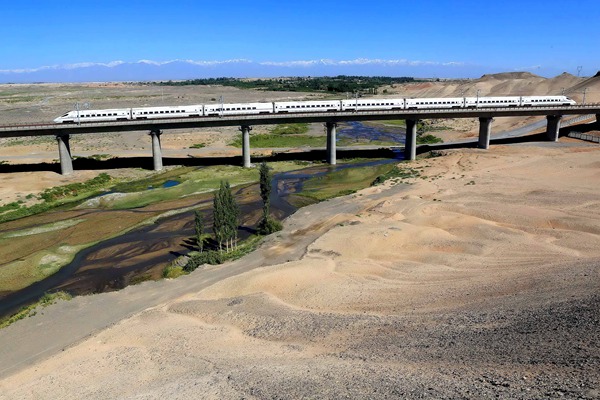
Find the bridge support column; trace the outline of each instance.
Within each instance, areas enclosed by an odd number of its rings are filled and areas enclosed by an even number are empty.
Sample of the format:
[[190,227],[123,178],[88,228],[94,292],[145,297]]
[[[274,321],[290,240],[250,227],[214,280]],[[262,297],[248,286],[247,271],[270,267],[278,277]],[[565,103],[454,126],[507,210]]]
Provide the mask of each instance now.
[[489,145],[491,133],[491,125],[493,121],[493,118],[481,117],[479,119],[480,124],[479,135],[478,148],[483,149],[489,149]]
[[252,127],[247,125],[242,125],[239,129],[242,133],[242,142],[243,168],[250,168],[251,166],[250,146],[249,133],[252,129]]
[[59,152],[59,156],[61,168],[61,175],[67,175],[73,173],[73,169],[72,158],[69,144],[69,140],[70,136],[68,134],[64,135],[60,135],[56,136]]
[[560,123],[562,116],[558,115],[550,115],[546,117],[547,119],[547,127],[546,136],[548,141],[557,142],[559,137]]
[[336,156],[336,132],[337,124],[332,122],[328,122],[324,125],[326,125],[327,135],[327,162],[332,165],[334,165],[337,163]]
[[153,166],[153,171],[159,171],[163,169],[162,156],[160,141],[160,135],[163,133],[159,130],[154,130],[149,133],[152,139]]
[[408,119],[404,122],[406,122],[406,133],[404,155],[404,160],[416,160],[416,149],[417,127],[417,120]]

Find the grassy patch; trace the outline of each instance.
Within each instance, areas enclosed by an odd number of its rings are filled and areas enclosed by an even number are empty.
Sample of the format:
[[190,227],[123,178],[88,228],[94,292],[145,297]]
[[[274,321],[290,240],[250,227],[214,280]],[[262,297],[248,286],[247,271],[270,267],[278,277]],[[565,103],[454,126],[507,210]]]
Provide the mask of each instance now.
[[[257,182],[259,178],[258,170],[253,168],[245,168],[236,166],[220,165],[201,168],[179,168],[168,172],[155,175],[150,178],[139,181],[121,184],[114,187],[114,191],[121,192],[135,192],[104,199],[100,198],[98,207],[110,209],[122,209],[137,208],[158,202],[171,200],[194,194],[213,191],[217,189],[221,181],[225,180],[229,181],[232,187],[242,184]],[[274,172],[288,171],[299,167],[292,162],[280,162],[270,164]],[[175,179],[181,182],[179,185],[167,188],[160,187],[168,179]],[[147,189],[154,186],[152,190]]]
[[418,135],[417,138],[416,143],[419,144],[426,144],[443,143],[442,139],[436,136],[429,134],[425,135]]
[[197,143],[192,145],[188,148],[193,149],[198,149],[206,147],[206,144],[204,143]]
[[179,168],[170,169],[166,171],[154,174],[146,178],[130,181],[122,182],[112,187],[112,191],[116,192],[125,193],[144,191],[151,187],[157,188],[162,186],[167,180],[174,180],[181,181],[183,177],[187,174],[197,170],[197,168],[191,167],[181,167]]
[[176,265],[168,265],[163,271],[163,275],[162,273],[163,278],[170,279],[174,279],[180,276],[185,275],[188,273],[184,271],[182,266]]
[[13,291],[22,289],[55,273],[65,265],[72,261],[77,252],[87,247],[92,244],[73,246],[62,245],[36,252],[12,262],[3,265],[0,269],[0,291]]
[[337,140],[337,147],[358,146],[365,145],[386,147],[401,146],[402,144],[398,142],[390,141],[378,140],[358,139],[344,138]]
[[229,252],[221,251],[213,249],[201,252],[195,251],[188,254],[189,258],[186,265],[182,266],[174,263],[166,267],[163,271],[163,278],[175,278],[187,274],[204,265],[215,265],[222,264],[228,261],[232,261],[240,258],[256,249],[262,240],[263,236],[259,235],[253,235],[238,244],[237,248]]
[[390,179],[395,179],[400,182],[405,179],[410,179],[422,177],[419,171],[415,169],[408,166],[400,166],[396,165],[385,173],[376,177],[372,182],[373,186],[381,184]]
[[85,221],[84,219],[69,219],[67,220],[59,221],[43,225],[21,230],[12,232],[0,233],[0,240],[17,237],[34,235],[39,234],[46,233],[67,228],[78,224]]
[[10,203],[4,206],[0,211],[0,223],[14,220],[44,212],[61,205],[77,202],[94,195],[101,193],[109,184],[112,178],[107,173],[101,173],[96,177],[85,182],[77,183],[54,187],[46,190],[41,193],[39,198],[44,201],[28,207],[17,203]]
[[276,126],[271,132],[272,134],[281,135],[291,134],[300,135],[306,134],[309,130],[309,123],[296,123],[294,124],[281,124]]
[[110,182],[111,178],[107,173],[101,173],[96,177],[85,182],[69,184],[67,185],[54,187],[46,190],[41,193],[40,198],[47,202],[52,202],[67,198],[78,198],[80,193],[84,193],[82,197],[87,197],[90,191],[94,191],[105,186]]
[[[283,148],[306,147],[323,147],[326,145],[325,138],[321,137],[305,135],[288,135],[266,134],[259,135],[254,135],[250,137],[250,146],[256,148]],[[238,138],[229,144],[238,148],[242,147],[242,138]]]
[[339,196],[350,194],[356,191],[370,186],[373,181],[379,176],[386,173],[395,166],[392,164],[383,164],[383,165],[359,167],[350,168],[338,170],[323,176],[312,178],[304,182],[302,191],[298,195],[307,197],[319,201]]
[[8,326],[17,321],[37,314],[38,308],[40,307],[44,308],[61,300],[69,300],[72,298],[71,295],[65,292],[57,292],[53,293],[47,293],[39,300],[35,303],[28,306],[23,307],[16,313],[9,317],[4,318],[0,320],[0,329]]
[[386,120],[381,122],[384,125],[388,125],[400,127],[406,127],[406,121],[404,120]]

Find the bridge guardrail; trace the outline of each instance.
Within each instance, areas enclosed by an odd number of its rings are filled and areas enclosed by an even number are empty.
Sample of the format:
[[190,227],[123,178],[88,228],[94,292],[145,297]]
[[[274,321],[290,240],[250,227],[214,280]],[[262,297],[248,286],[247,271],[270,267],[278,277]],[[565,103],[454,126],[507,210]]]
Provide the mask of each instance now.
[[569,132],[567,136],[571,138],[574,138],[588,141],[598,143],[600,144],[600,136],[579,132]]

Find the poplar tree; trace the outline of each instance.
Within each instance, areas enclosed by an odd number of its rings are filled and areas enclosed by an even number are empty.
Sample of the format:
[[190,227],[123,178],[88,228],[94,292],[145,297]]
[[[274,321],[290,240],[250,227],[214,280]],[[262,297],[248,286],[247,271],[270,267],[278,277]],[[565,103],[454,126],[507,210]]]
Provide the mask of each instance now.
[[272,188],[271,184],[272,176],[269,168],[265,162],[262,162],[259,169],[260,177],[260,195],[263,201],[263,216],[258,225],[258,231],[260,234],[267,235],[282,229],[281,223],[278,221],[270,217],[270,196]]
[[204,233],[204,223],[202,214],[200,210],[196,210],[194,213],[195,217],[195,229],[196,241],[200,251],[201,252],[203,251],[204,241],[205,240]]
[[213,228],[215,239],[219,244],[220,249],[225,244],[227,251],[233,248],[233,244],[237,241],[237,230],[239,223],[239,209],[231,192],[229,182],[222,180],[219,190],[215,195],[214,200],[214,217]]
[[272,177],[268,165],[263,161],[260,165],[259,169],[260,177],[260,195],[263,201],[263,219],[265,220],[268,218],[270,209],[271,181]]

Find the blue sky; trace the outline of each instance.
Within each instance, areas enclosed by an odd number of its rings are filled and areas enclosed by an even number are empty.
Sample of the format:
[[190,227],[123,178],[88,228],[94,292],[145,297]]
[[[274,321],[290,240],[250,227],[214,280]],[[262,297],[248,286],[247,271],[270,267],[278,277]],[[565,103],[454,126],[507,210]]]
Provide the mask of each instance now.
[[[249,61],[255,68],[247,70],[255,74],[281,73],[289,69],[290,74],[317,75],[320,70],[308,63],[289,63],[328,60],[332,62],[326,70],[330,75],[339,67],[360,64],[360,72],[379,74],[378,64],[387,63],[390,75],[457,77],[473,77],[492,72],[528,71],[545,76],[553,76],[564,71],[577,74],[577,67],[582,66],[581,75],[594,75],[600,68],[600,0],[563,1],[545,0],[466,1],[310,0],[265,1],[261,0],[165,1],[108,0],[86,1],[23,1],[4,2],[1,11],[0,38],[0,82],[48,66],[56,73],[83,63],[103,63],[105,69],[114,67],[111,62],[135,63],[142,59],[160,63],[173,60],[223,62],[243,59],[243,63],[232,62],[223,72],[239,71],[241,76]],[[218,63],[205,74],[221,76]]]

